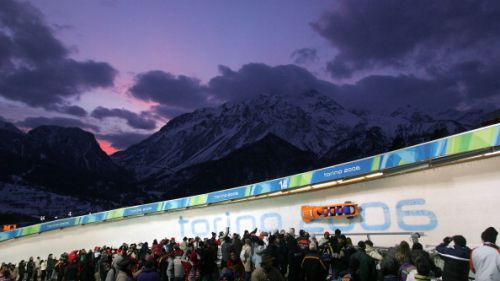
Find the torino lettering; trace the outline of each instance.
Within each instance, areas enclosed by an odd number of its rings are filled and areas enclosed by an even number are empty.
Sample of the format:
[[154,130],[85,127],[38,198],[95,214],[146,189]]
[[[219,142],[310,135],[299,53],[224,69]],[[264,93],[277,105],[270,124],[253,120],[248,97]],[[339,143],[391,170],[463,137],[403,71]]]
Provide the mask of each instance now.
[[[265,210],[260,214],[253,214],[234,215],[228,212],[214,218],[199,218],[187,219],[180,215],[178,220],[181,237],[188,236],[195,236],[206,237],[212,232],[218,232],[223,230],[228,226],[236,233],[241,233],[246,229],[251,230],[257,227],[261,231],[272,231],[292,227],[299,228],[312,233],[321,233],[325,231],[333,231],[338,228],[344,232],[353,231],[355,226],[359,226],[363,231],[384,231],[388,230],[395,224],[400,231],[429,231],[435,229],[438,224],[437,216],[430,210],[425,209],[425,200],[422,198],[410,198],[398,201],[392,209],[386,203],[377,201],[373,202],[367,202],[360,205],[361,211],[361,216],[355,219],[338,221],[338,219],[332,219],[322,220],[317,222],[305,223],[301,220],[300,213],[300,208],[298,205],[296,219],[292,219],[291,225],[283,225],[283,218],[290,222],[290,214],[281,214],[277,212],[265,212]],[[395,213],[396,221],[391,220],[391,211]]]

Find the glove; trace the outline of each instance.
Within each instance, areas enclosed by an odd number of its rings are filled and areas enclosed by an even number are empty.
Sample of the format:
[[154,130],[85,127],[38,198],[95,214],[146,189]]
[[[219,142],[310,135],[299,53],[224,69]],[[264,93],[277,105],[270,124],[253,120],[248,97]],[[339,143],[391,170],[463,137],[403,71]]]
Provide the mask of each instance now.
[[452,238],[450,237],[446,237],[443,239],[443,243],[445,244],[449,244],[452,240]]

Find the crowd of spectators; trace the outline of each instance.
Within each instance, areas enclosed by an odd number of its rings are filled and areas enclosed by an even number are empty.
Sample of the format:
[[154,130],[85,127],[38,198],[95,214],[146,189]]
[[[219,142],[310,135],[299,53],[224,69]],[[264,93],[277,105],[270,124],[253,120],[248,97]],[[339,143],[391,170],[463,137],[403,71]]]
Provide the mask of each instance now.
[[[191,238],[185,237],[180,241],[173,237],[159,241],[154,240],[150,246],[147,242],[135,244],[124,244],[116,248],[106,246],[96,247],[92,250],[73,250],[56,258],[51,254],[45,259],[31,257],[16,264],[2,264],[0,271],[0,281],[199,281],[244,281],[323,281],[327,280],[356,281],[421,281],[441,279],[445,281],[467,281],[472,271],[476,280],[500,280],[500,253],[496,241],[498,233],[493,227],[489,227],[481,235],[484,244],[472,250],[467,247],[466,239],[460,235],[448,237],[429,254],[419,242],[415,241],[411,244],[403,240],[394,247],[381,251],[375,247],[370,240],[358,242],[356,246],[338,229],[331,235],[327,232],[318,238],[302,230],[296,234],[294,229],[272,233],[248,231],[241,235],[235,233],[229,236],[229,229],[218,234],[212,232],[212,237],[203,239],[199,237]],[[444,266],[440,267],[435,264],[434,253],[444,261]]]

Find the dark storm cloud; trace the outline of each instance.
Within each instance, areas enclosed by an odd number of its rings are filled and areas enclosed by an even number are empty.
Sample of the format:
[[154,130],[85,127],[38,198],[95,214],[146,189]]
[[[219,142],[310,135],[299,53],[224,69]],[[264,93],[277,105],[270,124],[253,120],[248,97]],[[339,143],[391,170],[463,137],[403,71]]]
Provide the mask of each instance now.
[[117,133],[119,134],[114,134],[98,135],[97,137],[104,140],[109,141],[113,147],[117,148],[122,150],[127,148],[132,145],[136,144],[150,136],[149,134],[127,133]]
[[24,120],[16,123],[16,125],[26,128],[31,129],[44,125],[51,125],[65,127],[76,127],[93,131],[98,133],[99,129],[98,126],[86,123],[78,119],[59,117],[54,117],[50,118],[46,117],[29,117]]
[[66,105],[62,105],[64,106],[59,106],[54,109],[55,111],[66,114],[80,117],[84,117],[88,114],[86,110],[78,106],[72,105],[68,106]]
[[312,74],[303,68],[295,65],[283,65],[274,67],[263,64],[252,63],[244,65],[239,71],[234,71],[225,66],[219,66],[220,75],[211,79],[208,84],[208,90],[211,95],[222,101],[237,100],[255,97],[260,94],[285,95],[292,95],[304,92],[313,89],[324,92],[330,92],[335,85],[318,79]]
[[353,1],[347,0],[340,0],[334,6],[332,10],[323,14],[319,21],[312,23],[312,27],[332,44],[339,54],[326,66],[334,78],[348,77],[358,70],[378,68],[390,66],[399,68],[404,66],[421,67],[437,60],[442,56],[449,58],[448,62],[453,63],[457,57],[481,54],[490,51],[495,52],[494,56],[498,59],[498,45],[500,34],[500,2],[495,0],[478,1],[456,0],[435,1],[431,0],[412,1],[382,0],[378,1],[366,0]]
[[318,57],[317,50],[312,48],[302,48],[294,51],[291,55],[292,58],[296,64],[300,64],[301,65],[306,64],[317,61]]
[[42,107],[48,110],[54,110],[66,104],[65,99],[71,97],[77,97],[86,91],[99,87],[107,87],[112,86],[116,71],[107,63],[91,61],[80,62],[69,58],[69,51],[54,35],[52,30],[45,22],[42,14],[27,2],[17,2],[9,0],[0,1],[0,58],[0,95],[8,99],[22,102],[34,107]]
[[142,116],[136,113],[123,109],[110,109],[99,106],[91,112],[91,116],[95,118],[100,119],[111,117],[119,118],[125,120],[130,127],[138,129],[152,130],[152,129],[156,128],[156,121],[145,116]]
[[[207,97],[204,93],[204,88],[197,79],[182,75],[176,76],[166,72],[156,70],[140,74],[136,78],[136,84],[130,88],[130,91],[133,96],[144,101],[151,101],[160,103],[163,106],[173,108],[179,111],[188,111],[207,105]],[[157,113],[161,114],[162,110]]]

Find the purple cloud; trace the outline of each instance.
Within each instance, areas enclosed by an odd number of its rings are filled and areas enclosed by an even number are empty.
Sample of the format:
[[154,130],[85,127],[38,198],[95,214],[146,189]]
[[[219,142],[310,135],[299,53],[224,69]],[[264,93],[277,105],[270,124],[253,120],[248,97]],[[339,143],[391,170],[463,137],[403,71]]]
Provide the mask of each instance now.
[[91,116],[95,118],[100,119],[114,117],[126,120],[127,123],[130,127],[138,129],[151,130],[156,128],[156,121],[147,117],[142,116],[136,113],[123,109],[110,109],[99,106],[91,112]]
[[22,102],[33,107],[42,107],[48,110],[68,109],[66,113],[79,116],[83,114],[82,110],[77,111],[73,108],[66,108],[66,98],[77,97],[89,90],[100,87],[108,87],[113,85],[114,78],[117,72],[107,63],[91,61],[76,61],[68,57],[69,51],[54,35],[52,30],[46,23],[42,14],[27,2],[18,2],[10,0],[0,1],[0,24],[2,28],[0,32],[0,95],[8,99]]

